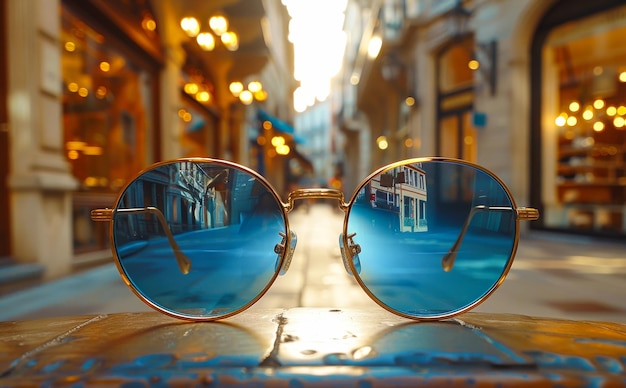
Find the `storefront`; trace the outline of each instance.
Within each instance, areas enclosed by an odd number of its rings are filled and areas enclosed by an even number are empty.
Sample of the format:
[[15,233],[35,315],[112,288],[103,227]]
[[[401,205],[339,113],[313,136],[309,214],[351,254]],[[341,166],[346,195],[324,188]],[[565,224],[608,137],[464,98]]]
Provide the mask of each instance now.
[[582,2],[561,1],[548,11],[539,24],[532,48],[532,112],[531,179],[533,203],[541,204],[542,221],[534,224],[540,228],[602,236],[626,237],[626,40],[626,5],[621,1],[606,1]]
[[155,22],[146,2],[126,2],[115,5],[115,15],[99,2],[63,1],[61,39],[63,47],[61,58],[64,148],[66,158],[70,165],[72,174],[79,184],[79,190],[72,195],[73,219],[73,246],[75,255],[105,249],[108,243],[106,227],[90,221],[90,209],[111,206],[119,190],[143,168],[154,161],[159,152],[157,115],[160,51]]

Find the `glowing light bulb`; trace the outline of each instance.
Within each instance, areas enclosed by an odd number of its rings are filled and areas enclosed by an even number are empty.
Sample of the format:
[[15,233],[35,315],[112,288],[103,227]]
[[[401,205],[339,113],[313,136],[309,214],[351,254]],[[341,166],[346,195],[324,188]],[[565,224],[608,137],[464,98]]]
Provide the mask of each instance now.
[[598,121],[593,124],[593,130],[597,132],[600,132],[604,130],[605,126],[603,122]]
[[594,108],[597,109],[601,109],[605,106],[605,102],[601,99],[596,99],[593,104]]
[[201,48],[202,50],[207,51],[212,51],[215,47],[215,39],[212,34],[205,32],[197,35],[196,39],[198,44]]
[[209,25],[211,29],[216,35],[220,36],[225,33],[228,29],[228,21],[224,16],[220,15],[215,15],[217,16],[212,16],[209,20]]
[[180,25],[182,29],[188,36],[193,38],[197,36],[200,30],[200,25],[198,21],[198,20],[193,17],[184,17],[181,21]]

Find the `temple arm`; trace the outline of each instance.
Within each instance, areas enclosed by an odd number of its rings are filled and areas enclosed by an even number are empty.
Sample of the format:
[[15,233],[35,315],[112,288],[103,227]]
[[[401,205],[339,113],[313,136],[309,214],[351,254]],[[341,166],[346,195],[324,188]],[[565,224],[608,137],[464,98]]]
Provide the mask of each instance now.
[[465,221],[460,234],[452,247],[449,251],[442,259],[442,266],[445,272],[450,271],[453,267],[458,251],[466,233],[470,223],[476,213],[488,211],[496,211],[500,212],[507,211],[516,211],[516,218],[520,220],[537,220],[539,217],[539,211],[536,209],[523,207],[515,209],[508,207],[490,206],[480,205],[472,208]]
[[147,213],[155,215],[162,227],[176,258],[180,271],[185,275],[189,273],[191,265],[191,260],[181,251],[170,230],[166,220],[162,212],[157,207],[146,207],[144,208],[111,209],[96,209],[91,212],[91,217],[92,221],[112,221],[113,212],[120,213],[127,213],[136,214]]

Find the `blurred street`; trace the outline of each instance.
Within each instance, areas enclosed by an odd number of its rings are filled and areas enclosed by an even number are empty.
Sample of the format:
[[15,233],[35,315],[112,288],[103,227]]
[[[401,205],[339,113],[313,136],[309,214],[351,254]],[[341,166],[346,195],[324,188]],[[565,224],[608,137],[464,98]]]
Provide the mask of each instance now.
[[[494,294],[474,311],[501,313],[511,313],[564,319],[610,321],[626,323],[626,281],[626,245],[598,242],[590,239],[541,233],[531,233],[522,237],[514,264],[506,280]],[[290,214],[291,228],[298,234],[298,243],[292,264],[286,275],[278,278],[268,293],[250,309],[265,308],[317,307],[355,308],[376,306],[344,270],[338,246],[338,237],[342,229],[343,213],[332,205],[317,204],[298,208]],[[4,295],[0,299],[0,317],[2,321],[73,315],[144,311],[150,310],[123,283],[113,263],[50,282],[44,283],[28,289]]]

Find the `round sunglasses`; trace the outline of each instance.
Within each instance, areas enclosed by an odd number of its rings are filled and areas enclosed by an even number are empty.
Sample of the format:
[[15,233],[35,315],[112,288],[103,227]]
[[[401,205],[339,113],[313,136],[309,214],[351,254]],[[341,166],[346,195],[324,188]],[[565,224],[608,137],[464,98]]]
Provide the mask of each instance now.
[[517,207],[508,188],[497,176],[480,166],[461,160],[445,158],[418,158],[397,162],[378,169],[359,184],[348,203],[340,190],[319,188],[301,189],[291,192],[284,203],[266,179],[253,170],[232,162],[206,158],[189,158],[157,163],[141,172],[122,189],[113,208],[92,210],[92,221],[110,221],[111,246],[117,267],[124,281],[140,299],[157,310],[176,318],[204,321],[226,318],[247,309],[264,295],[277,277],[288,270],[296,245],[296,234],[290,229],[287,215],[299,199],[336,199],[345,216],[338,243],[345,269],[374,301],[387,310],[403,317],[420,320],[440,320],[468,311],[483,301],[502,283],[512,264],[519,238],[519,220],[538,220],[539,212],[534,208]]

